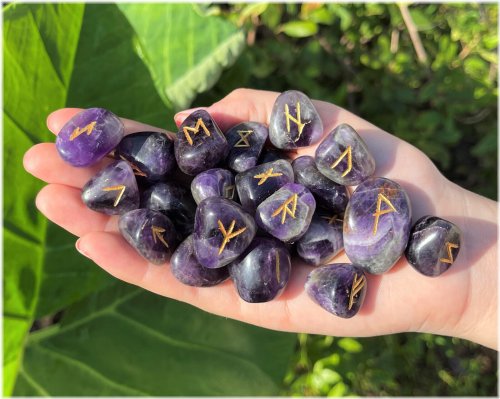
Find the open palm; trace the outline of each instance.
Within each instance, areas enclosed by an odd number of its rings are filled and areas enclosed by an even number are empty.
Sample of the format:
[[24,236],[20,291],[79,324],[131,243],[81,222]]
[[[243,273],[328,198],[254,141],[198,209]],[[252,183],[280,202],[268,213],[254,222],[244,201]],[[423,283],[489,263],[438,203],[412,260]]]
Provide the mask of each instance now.
[[[291,278],[285,291],[279,298],[267,303],[249,304],[240,299],[231,280],[213,288],[197,288],[186,286],[175,279],[168,264],[160,266],[149,263],[127,244],[118,231],[118,217],[101,214],[86,208],[80,197],[82,185],[111,160],[104,160],[98,165],[86,168],[76,168],[64,163],[58,154],[54,143],[44,143],[33,146],[25,155],[24,164],[30,173],[48,183],[39,193],[36,200],[37,207],[49,219],[80,238],[77,244],[78,249],[106,271],[120,279],[158,294],[186,302],[212,313],[236,319],[271,329],[342,336],[368,336],[407,331],[424,331],[455,335],[466,335],[472,324],[481,323],[476,319],[469,317],[478,295],[474,288],[474,281],[482,278],[487,285],[487,278],[475,275],[473,271],[495,256],[490,250],[493,245],[479,247],[472,244],[481,233],[481,225],[470,221],[468,217],[475,207],[474,220],[485,221],[496,215],[495,203],[464,190],[445,179],[426,155],[411,145],[385,132],[344,109],[325,102],[315,101],[315,105],[323,121],[325,134],[341,123],[348,123],[356,129],[366,142],[377,163],[375,175],[387,177],[396,181],[408,192],[413,207],[413,221],[427,214],[440,216],[458,225],[463,231],[463,245],[458,259],[449,271],[438,278],[430,278],[419,274],[402,258],[387,274],[368,276],[368,289],[364,305],[358,314],[351,319],[342,319],[329,314],[310,299],[304,290],[304,284],[311,267],[297,260],[293,263]],[[239,89],[207,109],[224,131],[235,124],[245,121],[268,123],[271,110],[278,93]],[[80,109],[60,109],[48,117],[48,128],[56,134],[61,128]],[[162,130],[123,118],[127,133],[145,130]],[[316,146],[299,149],[293,156],[314,155]],[[342,253],[334,261],[349,263],[349,259]],[[187,114],[176,115],[176,123],[180,124]],[[478,205],[469,205],[475,201],[483,201]]]

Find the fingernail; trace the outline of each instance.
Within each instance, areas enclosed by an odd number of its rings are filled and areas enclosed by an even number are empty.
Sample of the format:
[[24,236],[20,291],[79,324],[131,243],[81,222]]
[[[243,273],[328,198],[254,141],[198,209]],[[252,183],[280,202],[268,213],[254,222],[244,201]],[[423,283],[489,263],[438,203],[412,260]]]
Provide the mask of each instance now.
[[86,257],[90,259],[90,257],[88,253],[86,253],[82,247],[81,243],[81,239],[78,239],[75,246],[79,253]]
[[174,115],[174,120],[178,126],[179,125],[184,121],[184,119],[196,110],[205,109],[207,108],[205,107],[199,107],[197,108],[193,108],[185,110],[179,112]]

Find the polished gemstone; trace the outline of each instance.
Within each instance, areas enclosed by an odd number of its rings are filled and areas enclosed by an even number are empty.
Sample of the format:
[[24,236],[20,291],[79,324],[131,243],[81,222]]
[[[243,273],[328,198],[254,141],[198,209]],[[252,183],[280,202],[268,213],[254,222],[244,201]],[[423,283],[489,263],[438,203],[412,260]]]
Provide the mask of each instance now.
[[375,161],[370,153],[366,144],[356,131],[349,125],[345,124],[341,124],[325,137],[316,150],[315,160],[319,171],[330,179],[340,184],[351,186],[359,184],[374,173],[375,169]]
[[235,200],[237,196],[234,176],[232,172],[228,170],[219,168],[215,168],[199,173],[193,180],[191,184],[191,192],[193,197],[197,204],[206,198],[217,196]]
[[189,175],[195,175],[203,171],[213,168],[218,164],[224,161],[228,153],[229,149],[226,138],[208,112],[204,110],[196,110],[187,117],[181,125],[177,134],[174,144],[175,155],[179,168],[185,173]]
[[138,187],[135,176],[131,167],[126,161],[115,161],[100,171],[86,183],[82,189],[82,199],[86,206],[92,210],[111,215],[121,214],[135,209],[139,207],[139,194]]
[[352,262],[362,266],[367,271],[374,274],[381,274],[388,270],[396,263],[403,253],[408,242],[411,220],[411,207],[409,198],[405,191],[397,182],[384,178],[369,178],[359,185],[350,198],[344,217],[344,245],[346,254]]
[[289,253],[284,244],[275,239],[269,238],[255,238],[240,258],[229,265],[230,274],[240,297],[247,302],[254,303],[267,302],[279,296],[285,289],[291,273],[291,262]]
[[243,210],[241,206],[230,200],[220,197],[211,197],[200,202],[196,211],[193,236],[194,240],[194,247],[196,256],[201,265],[210,268],[216,268],[224,266],[235,260],[248,246],[254,238],[256,231],[256,226],[253,217]]
[[233,127],[226,133],[226,137],[230,150],[226,161],[229,168],[236,172],[243,172],[256,166],[263,147],[268,137],[268,130],[266,125],[256,122],[243,122]]
[[261,164],[275,161],[280,160],[284,160],[291,163],[292,161],[287,153],[283,151],[275,150],[277,149],[264,148],[261,153],[258,163],[259,164]]
[[351,318],[358,312],[362,305],[365,297],[367,286],[367,280],[362,268],[357,265],[342,263],[331,264],[317,268],[309,273],[305,286],[305,290],[313,301],[329,312],[337,316],[344,318]]
[[289,150],[312,145],[317,143],[321,138],[323,134],[323,125],[320,117],[311,100],[304,94],[298,91],[290,90],[282,93],[278,96],[275,102],[271,113],[269,127],[269,136],[270,140],[275,147]]
[[139,254],[152,263],[157,264],[161,264],[165,262],[170,254],[174,251],[178,243],[174,226],[170,219],[160,212],[147,209],[136,209],[122,215],[119,220],[119,230],[128,243],[137,250]]
[[264,201],[258,206],[255,218],[258,226],[277,238],[284,242],[293,242],[303,236],[309,227],[311,221],[316,207],[316,203],[314,197],[307,188],[300,184],[288,183]]
[[214,286],[226,280],[229,276],[229,272],[227,267],[223,267],[212,269],[203,267],[198,261],[194,253],[193,236],[190,235],[179,245],[173,254],[170,261],[172,274],[173,274],[175,278],[184,284],[196,287],[209,287]]
[[461,242],[461,231],[456,225],[444,219],[434,216],[424,216],[417,221],[411,230],[408,245],[406,249],[406,257],[409,263],[418,271],[424,275],[434,277],[440,275],[450,268],[456,260],[460,250]]
[[124,134],[124,125],[118,117],[108,110],[101,108],[90,108],[80,112],[71,118],[61,129],[56,139],[56,147],[62,159],[74,166],[81,167],[93,165],[103,158],[118,145]]

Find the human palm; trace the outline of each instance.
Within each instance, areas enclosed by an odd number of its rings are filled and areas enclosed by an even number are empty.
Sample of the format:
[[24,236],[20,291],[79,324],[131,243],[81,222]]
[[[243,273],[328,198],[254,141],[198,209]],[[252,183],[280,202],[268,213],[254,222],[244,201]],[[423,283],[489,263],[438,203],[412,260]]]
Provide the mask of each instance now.
[[[468,215],[484,221],[496,216],[495,203],[460,188],[443,177],[426,155],[411,145],[385,132],[344,109],[325,102],[315,101],[315,105],[323,121],[325,132],[329,132],[340,123],[347,123],[354,127],[364,139],[376,161],[375,175],[387,177],[396,181],[408,192],[412,205],[414,221],[425,215],[436,215],[456,223],[463,231],[462,247],[458,259],[450,270],[438,278],[429,278],[418,273],[408,264],[403,256],[390,271],[382,275],[368,275],[368,287],[364,305],[356,316],[350,319],[341,319],[330,314],[313,302],[304,290],[305,277],[314,268],[298,260],[293,261],[291,279],[283,294],[272,302],[251,304],[240,299],[232,282],[227,281],[213,288],[197,288],[184,285],[175,279],[168,264],[160,266],[149,263],[127,244],[119,233],[117,216],[109,216],[89,210],[80,199],[81,187],[110,160],[105,159],[98,165],[86,168],[76,168],[64,163],[58,154],[54,143],[44,143],[33,146],[25,155],[24,164],[26,169],[35,176],[48,183],[37,196],[36,203],[41,212],[50,220],[79,237],[77,248],[102,268],[117,278],[161,295],[186,302],[212,313],[272,329],[342,336],[369,336],[408,331],[422,331],[469,337],[471,328],[485,323],[481,318],[473,317],[474,307],[478,299],[477,281],[492,286],[492,279],[477,273],[477,269],[488,268],[495,256],[490,247],[473,244],[481,233],[479,225],[470,222]],[[236,124],[245,121],[268,123],[271,110],[278,93],[243,89],[239,89],[207,109],[224,131]],[[67,108],[56,111],[48,117],[48,128],[56,134],[67,121],[80,110]],[[145,130],[162,130],[123,118],[127,133]],[[293,156],[314,155],[316,145],[298,150]],[[333,261],[350,263],[348,257],[342,253]],[[188,113],[175,116],[178,126]],[[490,289],[496,296],[496,285]],[[497,312],[488,308],[486,312]]]

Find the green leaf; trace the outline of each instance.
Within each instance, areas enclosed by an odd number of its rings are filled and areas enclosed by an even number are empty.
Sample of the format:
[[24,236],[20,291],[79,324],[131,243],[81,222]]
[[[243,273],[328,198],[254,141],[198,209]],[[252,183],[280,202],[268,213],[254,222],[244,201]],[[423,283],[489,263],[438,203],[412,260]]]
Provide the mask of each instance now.
[[362,351],[362,345],[356,340],[352,338],[342,338],[337,341],[338,346],[345,350],[346,352],[351,353],[357,353]]
[[295,37],[299,38],[312,36],[317,33],[318,27],[316,23],[309,21],[291,21],[281,25],[279,30],[287,35],[291,37]]
[[30,337],[20,378],[16,386],[15,394],[25,396],[47,394],[54,396],[129,396],[150,395],[154,396],[241,395],[272,395],[277,393],[295,341],[295,335],[265,330],[238,322],[213,316],[184,304],[155,295],[121,283],[93,295],[70,309],[60,324],[34,334]]

